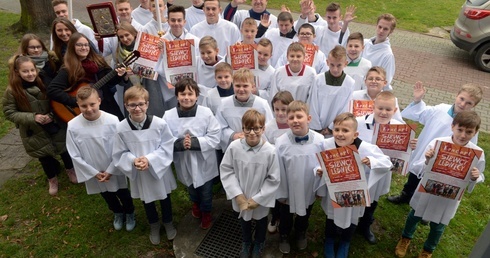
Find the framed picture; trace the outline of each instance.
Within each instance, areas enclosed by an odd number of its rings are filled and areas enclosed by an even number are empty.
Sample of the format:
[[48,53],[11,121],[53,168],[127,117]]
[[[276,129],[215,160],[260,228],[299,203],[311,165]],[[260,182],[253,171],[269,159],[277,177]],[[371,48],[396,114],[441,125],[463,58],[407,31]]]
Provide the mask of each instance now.
[[105,3],[93,4],[86,6],[88,12],[95,32],[99,34],[101,38],[107,37],[111,37],[116,35],[116,26],[118,22],[114,7],[111,2],[103,2]]

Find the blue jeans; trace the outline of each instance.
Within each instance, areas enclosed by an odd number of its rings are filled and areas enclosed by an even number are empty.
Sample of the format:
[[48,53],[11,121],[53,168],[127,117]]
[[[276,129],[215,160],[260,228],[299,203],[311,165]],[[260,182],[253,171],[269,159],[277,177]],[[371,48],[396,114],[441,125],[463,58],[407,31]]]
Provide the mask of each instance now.
[[188,187],[188,191],[190,196],[191,201],[195,203],[199,206],[201,212],[211,212],[212,208],[213,186],[213,180],[209,180],[203,185],[197,188],[194,188],[192,184]]
[[[266,215],[263,219],[255,220],[255,242],[258,243],[264,243],[266,234],[268,218]],[[243,242],[251,243],[252,241],[252,220],[248,221],[243,220],[243,218],[240,218],[240,222],[242,230],[242,238]]]
[[[430,231],[426,241],[425,241],[423,249],[430,252],[433,252],[438,244],[443,233],[445,229],[446,225],[439,223],[430,222]],[[402,235],[405,238],[412,239],[418,224],[422,219],[422,218],[414,215],[415,211],[412,208],[407,217],[406,223]]]

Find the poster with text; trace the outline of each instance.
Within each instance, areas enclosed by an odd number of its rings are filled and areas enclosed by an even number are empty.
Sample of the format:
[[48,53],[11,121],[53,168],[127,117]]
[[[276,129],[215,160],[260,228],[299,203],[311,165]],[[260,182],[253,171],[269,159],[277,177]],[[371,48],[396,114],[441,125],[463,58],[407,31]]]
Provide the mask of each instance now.
[[197,71],[196,66],[195,47],[195,43],[193,39],[187,39],[183,40],[168,41],[164,43],[164,51],[165,55],[164,60],[164,67],[166,78],[170,88],[174,86],[179,80],[186,78],[190,78],[196,81],[196,73]]
[[374,106],[374,101],[372,100],[354,100],[354,99],[349,102],[349,112],[353,114],[354,114],[355,117],[368,115],[373,114]]
[[408,165],[412,152],[410,145],[410,141],[415,138],[416,125],[400,124],[376,124],[374,130],[372,141],[372,143],[378,146],[382,150],[385,155],[389,156],[393,165],[391,171],[394,173],[405,175],[408,173]]
[[154,69],[161,54],[161,49],[157,46],[161,39],[157,36],[142,32],[139,32],[135,44],[134,49],[140,51],[140,58],[134,63],[132,68],[133,72],[143,78],[151,79],[152,80],[157,80],[158,74]]
[[305,58],[303,63],[308,66],[313,67],[313,66],[315,59],[316,54],[318,51],[319,47],[315,45],[311,44],[301,44],[304,46],[305,50]]
[[229,46],[228,50],[227,61],[231,66],[233,71],[235,71],[241,68],[247,68],[252,70],[256,70],[259,68],[258,61],[258,54],[255,45],[251,44],[237,44]]
[[316,154],[323,171],[323,181],[324,179],[334,208],[361,206],[370,206],[371,202],[365,173],[358,151],[354,145],[341,147],[324,151]]
[[464,192],[464,190],[468,185],[471,175],[470,171],[477,163],[482,154],[481,151],[461,146],[448,142],[436,141],[434,156],[430,159],[420,184],[418,191],[438,196],[455,200],[460,200]]

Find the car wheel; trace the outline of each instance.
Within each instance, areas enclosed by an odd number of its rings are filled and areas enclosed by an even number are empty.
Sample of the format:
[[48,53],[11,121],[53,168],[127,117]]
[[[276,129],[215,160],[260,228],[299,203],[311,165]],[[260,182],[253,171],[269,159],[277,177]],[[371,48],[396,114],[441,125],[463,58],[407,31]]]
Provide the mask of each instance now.
[[474,61],[478,68],[486,72],[490,72],[490,42],[487,42],[481,46],[475,54],[474,59]]

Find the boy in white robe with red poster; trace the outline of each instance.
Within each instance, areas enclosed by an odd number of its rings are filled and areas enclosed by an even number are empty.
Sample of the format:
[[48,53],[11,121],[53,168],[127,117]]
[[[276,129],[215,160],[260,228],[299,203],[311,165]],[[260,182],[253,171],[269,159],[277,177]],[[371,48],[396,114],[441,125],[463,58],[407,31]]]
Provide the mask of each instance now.
[[[410,202],[412,209],[408,214],[402,236],[396,247],[395,254],[399,257],[405,257],[409,245],[417,228],[418,223],[422,220],[430,221],[430,231],[424,245],[419,257],[431,257],[433,252],[438,244],[446,226],[454,216],[457,210],[464,192],[465,188],[471,193],[476,184],[484,181],[485,157],[483,150],[471,141],[478,131],[481,123],[481,119],[475,111],[462,111],[457,114],[453,120],[451,127],[453,135],[432,140],[425,149],[424,154],[420,159],[415,161],[415,166],[419,166],[426,173],[413,196]],[[452,195],[443,192],[436,193],[427,192],[427,185],[422,185],[427,174],[437,174],[432,172],[426,172],[433,170],[436,166],[445,171],[436,173],[448,176],[455,177],[466,181],[466,187],[458,188],[460,193]],[[435,149],[437,141],[444,142],[467,148],[473,149],[475,154],[476,165],[472,167],[472,160],[467,160],[465,155],[458,151],[455,146],[451,151],[452,155],[460,156],[457,158],[446,154],[447,160],[436,165],[431,159],[436,159],[436,151],[441,151],[442,147],[438,150]],[[449,188],[455,188],[456,183],[447,184],[447,181],[435,181],[441,185],[451,186]],[[456,170],[459,176],[464,172],[465,177],[457,177],[453,174]],[[459,167],[463,167],[465,171],[460,171]],[[467,168],[460,165],[467,163]],[[439,177],[441,180],[445,177]]]

